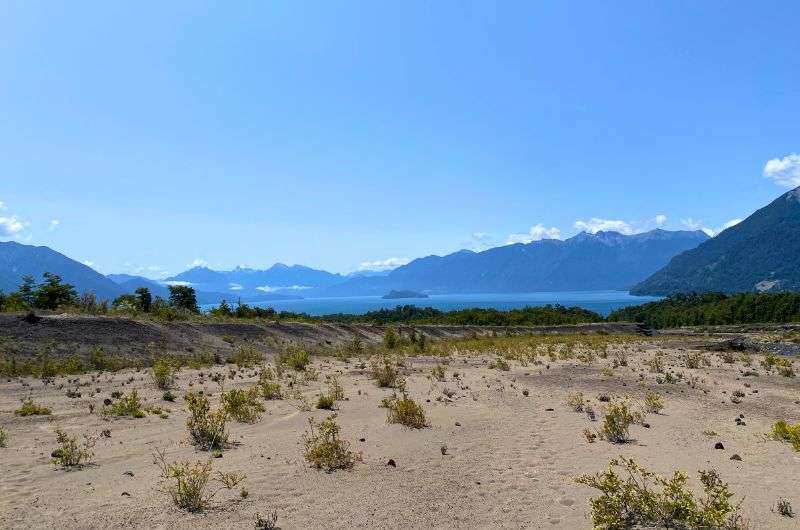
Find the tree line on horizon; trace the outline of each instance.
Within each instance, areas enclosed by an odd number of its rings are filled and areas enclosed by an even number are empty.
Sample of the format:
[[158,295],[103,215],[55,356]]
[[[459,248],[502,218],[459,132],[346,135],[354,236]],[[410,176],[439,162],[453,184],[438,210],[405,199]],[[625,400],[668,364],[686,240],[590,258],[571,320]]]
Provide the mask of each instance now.
[[[783,323],[800,322],[800,293],[742,293],[730,295],[719,293],[698,293],[674,295],[661,300],[615,310],[607,317],[580,307],[567,307],[557,304],[507,310],[476,308],[447,311],[412,305],[399,305],[391,309],[380,309],[358,315],[341,313],[319,316],[252,306],[240,301],[233,305],[224,300],[206,313],[213,318],[265,319],[270,320],[297,320],[309,322],[370,323],[378,325],[399,324],[477,325],[492,326],[545,326],[608,322],[636,322],[651,328],[758,323]],[[31,276],[24,276],[17,291],[7,294],[0,292],[0,312],[68,309],[89,314],[147,314],[159,319],[172,320],[201,314],[194,287],[183,285],[169,285],[169,298],[154,297],[146,287],[137,288],[134,293],[120,295],[111,302],[100,301],[91,293],[78,294],[74,286],[65,282],[57,275],[45,272],[40,284]]]

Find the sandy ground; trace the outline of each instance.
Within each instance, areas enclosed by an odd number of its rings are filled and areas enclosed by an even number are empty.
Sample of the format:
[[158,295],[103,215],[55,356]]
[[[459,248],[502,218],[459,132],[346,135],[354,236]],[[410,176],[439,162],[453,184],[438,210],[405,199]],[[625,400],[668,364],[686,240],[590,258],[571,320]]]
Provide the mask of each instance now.
[[[174,404],[164,402],[146,371],[80,376],[82,398],[65,397],[69,385],[63,376],[46,386],[36,378],[0,382],[0,423],[9,434],[8,447],[0,449],[0,528],[253,528],[255,512],[278,511],[280,528],[590,528],[587,500],[597,492],[574,482],[577,474],[601,471],[613,456],[628,455],[659,474],[681,469],[689,472],[696,487],[696,470],[714,467],[743,501],[742,510],[753,528],[799,528],[800,518],[783,518],[771,509],[780,496],[788,498],[800,509],[800,452],[765,436],[775,420],[800,421],[799,380],[766,373],[752,356],[760,376],[743,378],[743,363],[726,364],[711,352],[712,366],[694,370],[683,369],[678,348],[650,344],[630,356],[629,366],[602,373],[612,358],[586,363],[574,360],[524,366],[512,360],[509,372],[488,368],[491,357],[474,353],[451,357],[444,383],[430,377],[435,358],[410,358],[406,363],[409,394],[423,405],[432,426],[418,431],[386,423],[386,411],[377,405],[391,391],[378,388],[357,362],[315,357],[312,363],[321,376],[300,389],[312,400],[325,387],[324,374],[337,374],[348,398],[338,404],[342,434],[364,458],[352,470],[327,473],[314,470],[303,460],[302,439],[309,417],[325,418],[327,411],[302,412],[288,400],[266,402],[267,412],[257,424],[229,423],[236,444],[213,462],[216,470],[245,472],[248,495],[244,500],[235,492],[221,491],[204,514],[190,514],[177,509],[158,487],[159,472],[152,453],[164,449],[169,459],[207,459],[188,442],[183,392],[202,388],[218,397],[218,385],[207,379],[200,385],[197,370],[181,370]],[[631,444],[588,443],[581,431],[600,428],[602,416],[598,395],[642,397],[646,387],[656,390],[664,399],[664,412],[646,417],[650,427],[633,426]],[[112,432],[96,442],[94,464],[77,470],[61,470],[51,462],[57,426],[72,434]],[[145,401],[171,409],[167,420],[151,414],[142,419],[106,418],[97,412],[113,390],[127,392],[136,387]],[[659,384],[644,364],[660,347],[667,366],[698,378],[695,383]],[[567,395],[581,390],[599,413],[596,423],[566,407]],[[17,417],[12,412],[27,395],[54,410],[51,416]],[[241,371],[225,387],[245,387],[255,382],[254,369]],[[740,404],[730,402],[734,389],[747,393]],[[733,420],[743,413],[746,425],[738,427]],[[455,390],[452,400],[443,396],[443,389]],[[227,366],[214,366],[211,371],[228,373]],[[724,450],[714,449],[715,442],[723,442]]]

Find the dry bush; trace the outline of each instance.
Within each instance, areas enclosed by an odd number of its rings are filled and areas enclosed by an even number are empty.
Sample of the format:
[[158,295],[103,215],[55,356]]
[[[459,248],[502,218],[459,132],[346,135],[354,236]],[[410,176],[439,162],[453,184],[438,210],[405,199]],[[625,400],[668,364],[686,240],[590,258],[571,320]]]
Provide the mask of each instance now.
[[226,430],[227,414],[223,407],[212,411],[207,397],[199,394],[189,393],[184,397],[189,407],[190,416],[187,421],[187,425],[192,443],[198,446],[201,450],[223,449],[228,443],[229,436]]
[[382,388],[397,388],[403,384],[397,363],[392,360],[388,355],[381,355],[370,358],[370,366],[371,378],[375,380],[377,385]]
[[771,434],[774,439],[788,443],[792,445],[795,451],[800,451],[800,423],[792,425],[782,419],[773,425]]
[[280,355],[278,359],[279,364],[286,366],[296,371],[304,371],[310,362],[310,357],[309,353],[303,350],[297,350],[295,351],[285,352]]
[[107,415],[123,417],[142,418],[145,416],[145,412],[142,408],[142,403],[138,395],[138,391],[134,388],[128,396],[122,396],[115,402],[110,405],[103,408],[103,414]]
[[84,442],[78,442],[77,438],[68,436],[64,431],[56,428],[56,442],[60,445],[52,454],[53,462],[63,467],[79,467],[90,461],[93,456],[92,449],[96,440],[88,436],[84,436]]
[[732,493],[714,470],[700,471],[699,476],[704,495],[698,499],[688,487],[688,474],[678,470],[668,479],[646,470],[631,459],[621,457],[610,461],[608,470],[592,475],[583,475],[577,478],[578,483],[600,490],[601,496],[590,500],[592,522],[595,528],[616,529],[641,528],[645,527],[676,528],[691,530],[739,530],[747,527],[738,511],[741,504],[731,504]]
[[446,371],[444,366],[438,363],[432,370],[432,377],[436,380],[441,382],[445,381],[446,377]]
[[8,441],[8,437],[7,433],[4,428],[0,425],[0,448],[5,448],[7,445]]
[[328,383],[328,395],[335,401],[341,401],[345,399],[345,395],[344,390],[337,377],[335,376],[330,376]]
[[37,404],[31,399],[22,399],[22,406],[15,410],[13,414],[21,416],[42,415],[50,415],[52,411],[48,408]]
[[495,369],[503,371],[509,371],[510,367],[509,363],[505,359],[501,357],[497,357],[494,361],[490,362],[488,366],[491,369]]
[[569,393],[566,403],[568,407],[576,412],[583,412],[585,407],[585,400],[584,396],[582,392],[578,392],[570,394]]
[[265,408],[259,401],[259,387],[252,387],[248,390],[238,389],[233,389],[222,393],[220,398],[222,406],[226,414],[240,422],[253,423],[259,420]]
[[428,427],[429,425],[422,406],[404,394],[401,398],[392,400],[388,404],[388,412],[387,423],[400,424],[412,428],[418,429]]
[[356,461],[359,461],[361,457],[349,450],[350,443],[339,438],[340,427],[336,421],[336,415],[333,414],[321,422],[316,422],[313,418],[309,418],[309,430],[302,436],[305,449],[304,458],[316,468],[331,472],[338,469],[348,469],[353,467]]
[[152,368],[152,378],[158,389],[166,390],[173,387],[176,379],[177,369],[175,365],[166,359],[159,359],[154,364]]
[[647,412],[652,413],[658,414],[662,410],[664,406],[662,398],[655,392],[647,390],[645,394],[644,403],[644,407]]
[[625,399],[610,404],[607,408],[601,433],[604,438],[613,443],[626,443],[630,441],[629,434],[629,429],[631,425],[643,421],[643,417],[640,412],[634,411],[629,401]]
[[[164,452],[157,450],[155,455],[156,463],[161,471],[161,490],[170,495],[175,505],[190,512],[198,512],[207,508],[214,496],[223,489],[231,490],[238,485],[246,478],[244,474],[234,473],[225,473],[218,471],[214,474],[211,460],[203,462],[178,461],[170,463],[166,461]],[[212,491],[210,485],[214,483],[220,485]]]

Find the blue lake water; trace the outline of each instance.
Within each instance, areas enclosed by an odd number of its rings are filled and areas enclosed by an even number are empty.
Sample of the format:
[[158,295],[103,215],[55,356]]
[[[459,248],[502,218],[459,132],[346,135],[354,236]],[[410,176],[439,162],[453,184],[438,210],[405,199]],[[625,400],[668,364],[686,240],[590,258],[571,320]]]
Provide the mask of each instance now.
[[[278,311],[302,312],[311,315],[323,315],[336,313],[359,314],[383,308],[393,308],[398,305],[415,305],[421,307],[431,307],[444,311],[477,307],[506,310],[531,306],[540,306],[548,304],[560,304],[568,307],[577,306],[605,315],[612,311],[627,306],[636,305],[660,299],[658,297],[634,296],[625,291],[574,291],[566,292],[498,293],[432,295],[424,299],[396,299],[386,300],[378,296],[365,296],[326,298],[309,298],[297,300],[282,300],[251,304],[262,307],[271,307]],[[208,310],[215,305],[203,305],[202,310]]]

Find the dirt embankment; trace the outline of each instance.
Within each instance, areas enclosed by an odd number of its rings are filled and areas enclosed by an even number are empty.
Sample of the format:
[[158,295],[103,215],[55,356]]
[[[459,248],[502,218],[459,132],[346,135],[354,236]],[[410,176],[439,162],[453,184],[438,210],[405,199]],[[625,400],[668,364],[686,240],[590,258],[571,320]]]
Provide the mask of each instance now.
[[[117,317],[76,315],[71,314],[42,316],[28,321],[21,315],[0,313],[0,352],[29,355],[45,352],[55,356],[82,353],[99,346],[109,352],[124,355],[195,352],[231,352],[236,344],[250,343],[268,351],[290,346],[321,348],[335,346],[351,341],[357,336],[366,343],[377,343],[382,339],[385,328],[379,325],[264,321],[188,321],[168,322]],[[638,325],[621,323],[600,323],[567,326],[513,327],[438,325],[417,325],[412,328],[431,339],[456,338],[476,334],[579,333],[644,334],[644,329]],[[407,332],[411,326],[394,326],[401,334]]]

